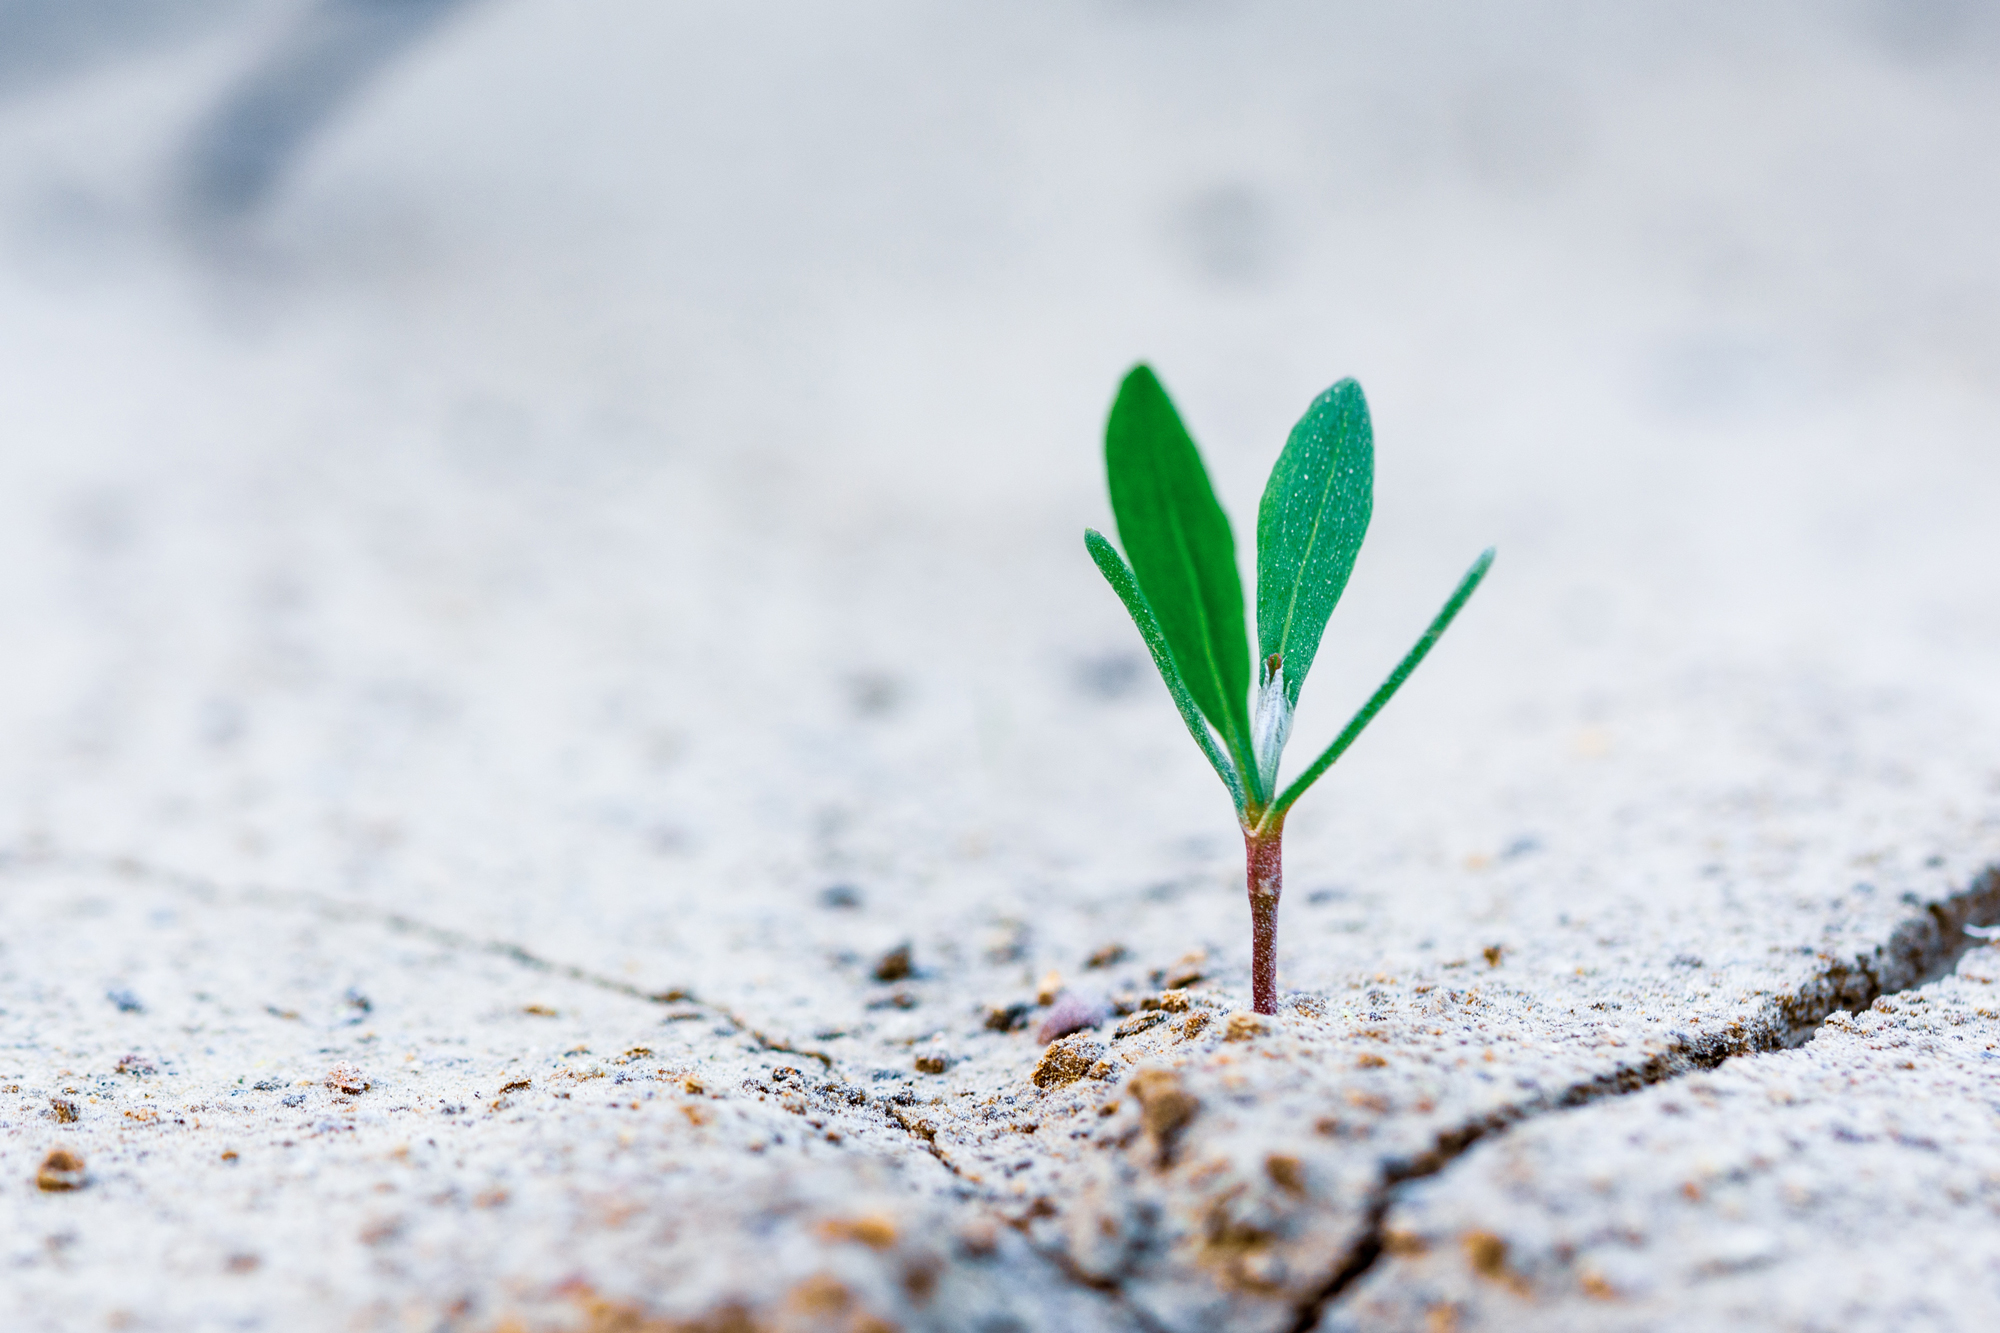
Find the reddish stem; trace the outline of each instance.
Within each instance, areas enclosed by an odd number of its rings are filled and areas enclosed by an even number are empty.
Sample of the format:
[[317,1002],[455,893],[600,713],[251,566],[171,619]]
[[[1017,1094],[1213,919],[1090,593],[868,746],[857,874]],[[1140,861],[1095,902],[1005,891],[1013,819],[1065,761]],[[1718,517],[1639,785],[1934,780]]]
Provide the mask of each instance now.
[[1258,1014],[1275,1015],[1277,1011],[1276,948],[1277,913],[1282,884],[1281,827],[1261,834],[1245,831],[1248,892],[1252,919],[1252,973],[1253,1007]]

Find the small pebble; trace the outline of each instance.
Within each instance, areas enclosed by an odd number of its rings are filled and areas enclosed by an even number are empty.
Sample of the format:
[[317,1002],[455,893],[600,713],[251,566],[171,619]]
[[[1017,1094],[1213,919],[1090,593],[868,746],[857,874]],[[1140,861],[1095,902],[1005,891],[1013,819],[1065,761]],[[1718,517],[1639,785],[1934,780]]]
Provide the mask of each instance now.
[[903,980],[913,973],[912,948],[910,942],[903,942],[880,957],[872,968],[872,976],[876,981],[891,982]]
[[1107,1013],[1105,1006],[1099,1001],[1067,992],[1058,996],[1037,1030],[1037,1040],[1046,1043],[1074,1032],[1098,1026],[1105,1020]]
[[324,1085],[338,1092],[350,1095],[357,1095],[367,1090],[371,1085],[361,1070],[351,1063],[343,1062],[332,1067],[324,1077]]
[[51,1192],[71,1191],[82,1188],[86,1182],[85,1165],[81,1155],[59,1147],[48,1154],[37,1173],[36,1182],[40,1190]]

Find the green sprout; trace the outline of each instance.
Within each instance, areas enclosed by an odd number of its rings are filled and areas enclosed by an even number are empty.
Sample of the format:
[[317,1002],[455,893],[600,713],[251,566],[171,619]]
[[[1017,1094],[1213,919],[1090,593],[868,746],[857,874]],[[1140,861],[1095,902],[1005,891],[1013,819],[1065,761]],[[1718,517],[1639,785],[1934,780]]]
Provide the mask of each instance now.
[[1107,423],[1105,453],[1112,510],[1130,565],[1100,532],[1086,530],[1088,552],[1130,613],[1188,729],[1230,793],[1245,840],[1252,932],[1252,1004],[1258,1014],[1276,1013],[1276,923],[1282,876],[1281,842],[1285,818],[1299,797],[1339,759],[1423,660],[1484,579],[1495,554],[1490,548],[1480,555],[1416,644],[1316,760],[1282,789],[1278,784],[1279,765],[1302,686],[1362,544],[1372,511],[1373,449],[1369,413],[1359,384],[1346,378],[1316,398],[1292,431],[1266,485],[1257,522],[1257,656],[1254,694],[1242,588],[1230,524],[1211,486],[1197,448],[1152,369],[1139,364],[1124,379]]

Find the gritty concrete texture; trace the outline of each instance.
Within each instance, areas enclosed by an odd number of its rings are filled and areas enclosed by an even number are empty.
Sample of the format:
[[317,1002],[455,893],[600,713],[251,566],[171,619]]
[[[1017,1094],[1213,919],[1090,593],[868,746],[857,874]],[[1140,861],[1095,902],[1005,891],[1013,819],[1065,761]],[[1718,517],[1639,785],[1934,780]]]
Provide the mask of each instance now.
[[1964,956],[1952,976],[1829,1018],[1803,1048],[1748,1057],[1638,1095],[1544,1118],[1470,1154],[1450,1172],[1408,1190],[1387,1216],[1387,1258],[1341,1304],[1327,1328],[1684,1328],[1893,1329],[1974,1328],[2000,1322],[2000,1138],[1995,1125],[2000,1094],[2000,950],[1981,948]]
[[[1976,7],[1385,8],[1104,4],[1002,10],[488,0],[416,36],[226,219],[189,217],[176,171],[311,6],[165,6],[119,41],[47,37],[35,76],[0,75],[0,1325],[12,1329],[1149,1330],[1990,1320],[1991,1274],[1978,1244],[1956,1244],[1992,1140],[1962,927],[2000,920],[2000,29]],[[1468,560],[1500,550],[1492,578],[1419,676],[1297,812],[1286,837],[1281,1013],[1247,1009],[1248,914],[1225,796],[1182,733],[1080,531],[1107,519],[1096,455],[1118,374],[1152,357],[1246,534],[1265,469],[1296,412],[1336,375],[1368,387],[1381,464],[1371,539],[1306,690],[1292,764],[1323,743],[1416,635]],[[1869,1006],[1974,1016],[1906,1060],[1859,1052],[1886,1023]],[[1868,1184],[1832,1125],[1925,1168]],[[1662,1145],[1641,1169],[1603,1117],[1628,1117]]]

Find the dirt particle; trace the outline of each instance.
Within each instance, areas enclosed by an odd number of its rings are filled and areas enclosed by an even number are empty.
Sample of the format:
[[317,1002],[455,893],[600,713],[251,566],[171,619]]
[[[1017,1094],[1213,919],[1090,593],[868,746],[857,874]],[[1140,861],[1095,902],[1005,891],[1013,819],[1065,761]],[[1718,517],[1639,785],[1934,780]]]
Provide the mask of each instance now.
[[982,1023],[986,1030],[1001,1032],[1010,1032],[1026,1026],[1031,1006],[1025,1003],[1016,1003],[1003,1007],[988,1007]]
[[1181,989],[1195,984],[1205,978],[1206,952],[1194,952],[1186,955],[1177,963],[1162,974],[1161,983],[1165,989]]
[[878,959],[871,970],[871,974],[877,982],[894,982],[908,978],[913,973],[912,944],[906,941],[889,950]]
[[235,1150],[225,1150],[220,1156],[220,1160],[229,1163],[233,1163],[240,1160],[240,1154]]
[[1185,989],[1174,989],[1164,991],[1156,996],[1147,998],[1140,1003],[1143,1010],[1158,1010],[1171,1013],[1188,1011],[1191,1006],[1190,998]]
[[1469,1265],[1480,1276],[1506,1285],[1520,1294],[1527,1294],[1529,1284],[1522,1278],[1507,1268],[1508,1244],[1503,1238],[1489,1231],[1473,1230],[1463,1234],[1461,1240]]
[[136,1053],[128,1053],[118,1061],[115,1068],[117,1073],[136,1076],[151,1075],[158,1072],[154,1062]]
[[915,1069],[920,1073],[934,1075],[943,1074],[951,1067],[952,1061],[948,1055],[937,1053],[927,1053],[916,1057],[914,1063]]
[[886,1250],[894,1246],[898,1237],[897,1229],[892,1219],[885,1214],[872,1213],[856,1217],[828,1219],[820,1224],[819,1233],[825,1241],[858,1243],[876,1250]]
[[1110,967],[1129,958],[1130,954],[1124,945],[1117,943],[1109,943],[1095,950],[1086,960],[1085,965],[1086,969],[1100,969]]
[[521,1012],[526,1015],[542,1017],[558,1017],[558,1011],[552,1007],[540,1004],[524,1005]]
[[683,1077],[682,1086],[685,1092],[692,1095],[702,1095],[705,1091],[705,1086],[702,1080],[696,1075],[690,1074]]
[[1614,1300],[1618,1298],[1618,1292],[1608,1279],[1599,1271],[1592,1269],[1583,1272],[1580,1278],[1580,1285],[1586,1295],[1596,1300]]
[[74,1123],[80,1118],[80,1112],[76,1102],[64,1099],[51,1097],[50,1102],[50,1113],[58,1123]]
[[1142,1069],[1133,1075],[1126,1087],[1140,1104],[1142,1128],[1155,1147],[1159,1160],[1163,1164],[1167,1161],[1178,1138],[1199,1113],[1200,1100],[1186,1090],[1178,1074],[1157,1067]]
[[1262,1017],[1253,1013],[1240,1011],[1230,1015],[1225,1028],[1224,1037],[1226,1041],[1246,1041],[1255,1039],[1265,1034],[1267,1027]]
[[1504,1239],[1491,1232],[1477,1230],[1466,1233],[1461,1239],[1468,1261],[1476,1273],[1484,1277],[1496,1278],[1504,1274],[1508,1246]]
[[835,884],[821,890],[818,896],[819,905],[824,908],[835,910],[859,910],[863,905],[863,894],[858,887],[848,884]]
[[972,1258],[986,1258],[997,1252],[1000,1240],[999,1228],[990,1220],[979,1218],[962,1225],[957,1232],[957,1244],[961,1252]]
[[1189,1012],[1182,1025],[1181,1035],[1183,1040],[1190,1040],[1198,1036],[1208,1025],[1211,1020],[1211,1015],[1204,1011]]
[[503,1095],[518,1091],[529,1090],[532,1086],[532,1081],[528,1079],[516,1079],[502,1085],[499,1092]]
[[1302,1197],[1306,1193],[1305,1170],[1302,1162],[1297,1156],[1273,1153],[1265,1158],[1265,1171],[1270,1180],[1285,1192]]
[[361,1069],[351,1063],[341,1062],[329,1069],[323,1079],[324,1085],[337,1092],[352,1096],[366,1091],[371,1085]]
[[1157,1010],[1140,1012],[1121,1022],[1114,1031],[1114,1038],[1124,1038],[1138,1033],[1168,1021],[1168,1014]]
[[845,1312],[852,1303],[852,1296],[847,1287],[830,1274],[822,1273],[805,1278],[794,1286],[789,1294],[788,1302],[794,1310],[807,1315],[835,1315]]
[[1504,954],[1504,947],[1500,945],[1491,945],[1483,948],[1482,953],[1489,966],[1496,967],[1500,965]]
[[367,1223],[359,1233],[359,1239],[364,1245],[373,1246],[381,1245],[393,1240],[400,1235],[405,1225],[400,1217],[390,1217]]
[[36,1182],[39,1189],[49,1192],[73,1191],[82,1188],[87,1180],[84,1159],[68,1149],[58,1148],[51,1151],[45,1158],[37,1172]]
[[1367,1069],[1387,1067],[1388,1062],[1384,1057],[1370,1053],[1364,1053],[1357,1058],[1356,1063],[1357,1068]]
[[1044,1088],[1062,1086],[1086,1077],[1093,1066],[1104,1054],[1104,1047],[1086,1037],[1079,1034],[1063,1037],[1051,1043],[1034,1070],[1031,1078],[1036,1087]]
[[902,1272],[902,1284],[905,1291],[915,1302],[921,1304],[927,1301],[936,1289],[941,1265],[935,1257],[926,1256],[911,1261],[904,1265]]
[[1036,1004],[1045,1006],[1053,1003],[1061,993],[1063,988],[1063,980],[1059,972],[1052,970],[1043,975],[1037,985]]
[[1429,1249],[1428,1241],[1422,1236],[1412,1232],[1393,1230],[1386,1230],[1383,1235],[1383,1251],[1393,1256],[1413,1257],[1427,1253]]

